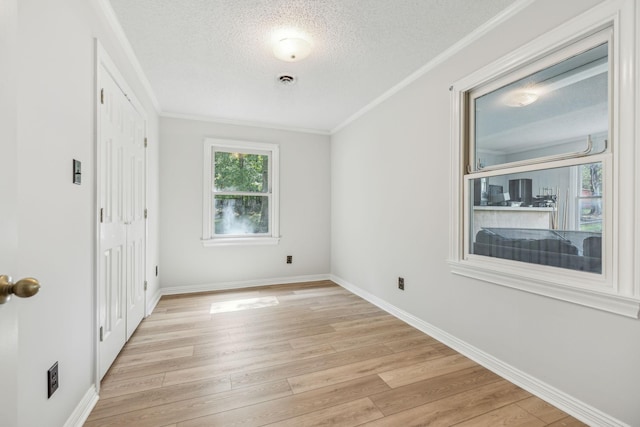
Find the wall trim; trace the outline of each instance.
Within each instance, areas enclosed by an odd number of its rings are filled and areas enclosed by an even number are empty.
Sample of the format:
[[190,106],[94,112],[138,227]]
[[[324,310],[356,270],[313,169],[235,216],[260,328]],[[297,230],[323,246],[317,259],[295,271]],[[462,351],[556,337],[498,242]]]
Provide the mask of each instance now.
[[63,427],[81,427],[87,419],[98,401],[99,397],[95,385],[92,385],[83,397],[65,423]]
[[242,281],[211,283],[183,286],[166,287],[160,289],[162,295],[172,295],[226,290],[239,289],[261,286],[266,286],[282,284],[287,284],[303,282],[310,282],[326,280],[331,280],[331,274],[319,274],[317,275],[309,275],[262,279],[257,279]]
[[155,109],[159,115],[161,111],[161,107],[150,83],[117,17],[109,1],[107,0],[97,0],[98,10],[99,10],[109,26],[124,52],[127,59],[133,68],[139,81],[140,81]]
[[153,311],[159,302],[163,294],[161,289],[157,289],[156,291],[151,297],[146,306],[146,313],[145,317],[148,317]]
[[295,132],[310,134],[314,134],[328,136],[332,134],[327,130],[293,127],[284,126],[273,124],[240,120],[218,118],[214,117],[191,114],[175,113],[163,112],[159,114],[163,118],[178,119],[220,124],[227,125],[249,127]]
[[334,134],[356,120],[424,75],[485,35],[513,16],[520,12],[534,2],[534,0],[518,0],[508,7],[450,47],[396,85],[388,90],[331,130],[330,134]]
[[555,406],[576,418],[590,425],[618,427],[630,427],[629,425],[606,414],[601,411],[534,377],[500,360],[464,341],[425,321],[395,306],[359,287],[335,275],[331,275],[330,279],[347,290],[375,305],[401,320],[427,334],[502,377]]

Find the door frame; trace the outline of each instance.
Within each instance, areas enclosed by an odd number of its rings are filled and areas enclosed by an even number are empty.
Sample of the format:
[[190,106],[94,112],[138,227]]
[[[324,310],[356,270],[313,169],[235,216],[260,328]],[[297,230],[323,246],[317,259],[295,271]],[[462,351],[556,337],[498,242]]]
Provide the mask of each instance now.
[[[94,111],[95,131],[94,180],[95,184],[94,193],[94,255],[93,259],[94,265],[94,288],[94,374],[96,391],[99,395],[101,381],[100,372],[100,306],[99,281],[101,273],[100,268],[100,211],[101,165],[100,161],[101,145],[101,117],[100,113],[101,103],[101,89],[105,71],[111,77],[144,121],[144,136],[146,141],[148,133],[148,117],[145,110],[129,86],[110,56],[96,37],[95,40],[95,94]],[[144,238],[145,245],[143,267],[145,284],[147,281],[148,247],[148,222],[145,217]],[[145,149],[144,159],[145,169],[144,183],[145,189],[144,205],[146,211],[148,188],[148,170],[147,153]],[[144,317],[148,316],[147,301],[147,292],[145,288],[144,295]]]

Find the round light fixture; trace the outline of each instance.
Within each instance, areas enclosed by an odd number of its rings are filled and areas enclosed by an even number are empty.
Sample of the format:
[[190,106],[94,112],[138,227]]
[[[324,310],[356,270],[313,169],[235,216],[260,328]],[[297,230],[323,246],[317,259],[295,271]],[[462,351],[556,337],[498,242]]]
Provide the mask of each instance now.
[[510,107],[523,107],[531,104],[539,98],[538,94],[532,91],[518,91],[510,93],[505,100],[505,104]]
[[307,57],[311,51],[311,44],[306,40],[299,38],[283,38],[275,43],[273,50],[274,55],[280,60],[288,62],[297,62]]

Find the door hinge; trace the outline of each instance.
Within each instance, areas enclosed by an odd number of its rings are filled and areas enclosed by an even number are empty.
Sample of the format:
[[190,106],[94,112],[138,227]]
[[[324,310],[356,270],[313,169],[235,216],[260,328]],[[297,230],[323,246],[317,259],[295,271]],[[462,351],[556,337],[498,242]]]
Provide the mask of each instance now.
[[148,212],[147,208],[145,208],[144,213],[144,218],[147,219],[148,217]]
[[147,281],[146,280],[144,283],[144,289],[146,292],[148,285]]
[[146,149],[148,145],[148,141],[146,136],[144,139],[144,146]]
[[102,88],[100,94],[100,98],[101,104],[104,104],[104,88]]
[[103,223],[104,221],[104,208],[101,208],[100,211],[100,222]]
[[103,331],[104,333],[103,327],[100,327],[99,334],[100,342],[102,342],[104,338],[104,336]]

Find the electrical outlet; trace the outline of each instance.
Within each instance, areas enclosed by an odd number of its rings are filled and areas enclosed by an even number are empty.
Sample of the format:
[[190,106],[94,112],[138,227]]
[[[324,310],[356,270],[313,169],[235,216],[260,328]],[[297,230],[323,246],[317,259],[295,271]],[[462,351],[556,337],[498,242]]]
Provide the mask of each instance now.
[[292,264],[292,255],[287,255],[286,258],[286,263],[288,264]]
[[400,277],[398,277],[398,287],[400,290],[404,290],[405,283],[404,282],[404,278]]
[[48,398],[50,398],[54,392],[58,389],[59,385],[59,381],[58,362],[56,361],[54,365],[47,371],[48,387]]

